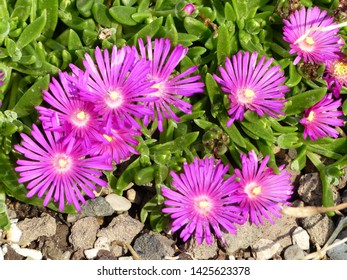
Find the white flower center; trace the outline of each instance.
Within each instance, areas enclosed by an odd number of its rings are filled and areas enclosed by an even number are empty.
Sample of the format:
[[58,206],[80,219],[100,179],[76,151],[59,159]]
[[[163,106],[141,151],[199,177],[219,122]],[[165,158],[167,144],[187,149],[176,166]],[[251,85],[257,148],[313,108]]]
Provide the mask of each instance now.
[[262,193],[262,187],[260,186],[256,183],[254,182],[250,182],[252,183],[247,184],[244,189],[246,194],[247,194],[249,198],[253,199],[255,198]]
[[310,36],[306,36],[303,40],[299,42],[299,45],[302,50],[307,52],[311,52],[314,48],[315,44],[315,42],[313,38],[313,37]]
[[90,120],[90,116],[86,111],[82,110],[78,110],[74,112],[71,117],[71,122],[76,126],[81,127],[86,126],[86,125],[89,121]]
[[124,100],[123,101],[123,96],[121,92],[122,91],[114,90],[109,92],[108,92],[105,97],[105,101],[108,107],[109,107],[112,109],[114,109],[122,105]]
[[312,122],[313,121],[315,117],[315,114],[312,110],[309,114],[309,115],[306,119],[308,122]]
[[255,96],[256,95],[254,91],[248,88],[240,90],[239,90],[237,94],[238,100],[241,104],[247,104],[252,102]]
[[63,174],[70,170],[73,162],[71,157],[65,154],[58,154],[54,156],[53,161],[53,166],[55,171],[60,174]]
[[213,205],[210,199],[206,196],[201,196],[196,198],[195,197],[194,203],[194,207],[195,211],[196,211],[200,214],[204,216],[208,215],[211,211]]

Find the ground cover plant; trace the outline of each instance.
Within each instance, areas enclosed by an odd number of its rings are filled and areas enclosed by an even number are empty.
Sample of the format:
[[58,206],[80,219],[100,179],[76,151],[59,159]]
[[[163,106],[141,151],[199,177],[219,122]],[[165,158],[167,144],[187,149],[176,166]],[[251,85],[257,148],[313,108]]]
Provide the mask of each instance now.
[[[322,186],[322,207],[334,206],[332,187],[338,183],[347,165],[347,140],[345,127],[347,67],[345,48],[347,1],[220,0],[210,1],[90,0],[28,0],[12,1],[0,0],[0,216],[0,227],[7,231],[10,225],[5,201],[8,196],[32,205],[44,206],[61,213],[77,213],[86,201],[99,195],[104,187],[121,197],[130,185],[151,189],[149,198],[139,211],[139,219],[153,230],[161,232],[168,227],[184,242],[192,238],[211,245],[214,236],[223,243],[222,231],[238,234],[235,227],[249,221],[255,225],[281,218],[283,206],[290,206],[297,192],[288,169],[300,172],[310,162],[319,173]],[[275,154],[279,150],[295,150],[295,157],[289,167],[279,162]],[[326,215],[335,216],[333,210]]]

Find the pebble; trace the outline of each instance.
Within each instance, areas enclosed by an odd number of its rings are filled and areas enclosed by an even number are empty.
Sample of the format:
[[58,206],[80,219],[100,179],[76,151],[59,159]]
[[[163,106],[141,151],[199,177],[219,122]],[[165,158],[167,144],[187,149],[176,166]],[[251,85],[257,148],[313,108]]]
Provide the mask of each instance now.
[[332,234],[335,228],[333,221],[326,215],[322,214],[323,215],[320,214],[316,215],[301,219],[301,224],[303,228],[307,231],[313,244],[318,244],[319,246],[323,246],[327,241]]
[[254,244],[253,244],[252,248],[255,256],[257,260],[268,260],[272,258],[279,250],[281,247],[281,245],[277,242],[267,239],[260,239]]
[[56,231],[56,227],[57,227],[55,219],[51,215],[44,213],[39,218],[35,218],[29,219],[27,218],[22,221],[18,222],[17,226],[22,232],[19,243],[24,246],[28,245],[33,241],[37,240],[39,237],[44,236],[49,237],[55,235]]
[[154,232],[150,232],[142,235],[135,240],[133,248],[142,259],[147,260],[161,260],[168,256],[173,256],[175,252],[171,246],[175,242],[158,233]]
[[95,242],[94,247],[95,249],[104,250],[110,251],[110,242],[107,237],[99,237]]
[[[327,253],[327,254],[331,260],[347,260],[347,244],[345,243],[343,243],[335,247],[328,250]],[[340,239],[336,239],[333,243],[333,244],[339,241],[340,241]]]
[[119,257],[118,260],[127,260],[125,261],[129,260],[133,260],[133,257],[131,256],[125,256],[123,257]]
[[42,258],[42,254],[40,251],[32,249],[18,247],[20,246],[17,244],[12,244],[11,246],[15,251],[17,253],[22,256],[27,258],[29,260],[41,260]]
[[82,206],[81,212],[80,214],[85,217],[103,217],[112,215],[114,212],[114,210],[106,200],[105,198],[100,196],[93,199],[87,200],[86,204]]
[[119,212],[124,212],[128,211],[131,207],[131,203],[129,200],[122,196],[116,195],[118,194],[111,193],[105,197],[105,199],[111,206],[114,211]]
[[91,249],[84,250],[84,254],[88,260],[91,260],[97,257],[99,250],[100,249],[93,248]]
[[303,250],[309,250],[310,246],[310,237],[306,230],[305,230],[301,227],[297,227],[294,231],[292,235],[293,244],[296,245]]
[[205,240],[199,245],[195,240],[192,245],[186,252],[192,255],[194,259],[201,260],[205,260],[212,259],[216,257],[218,252],[218,245],[215,239],[214,237],[211,245],[206,244]]
[[140,204],[141,202],[141,198],[135,190],[131,188],[132,189],[129,189],[126,193],[127,198],[131,203]]
[[75,249],[89,249],[93,248],[96,238],[97,232],[99,228],[99,224],[97,218],[93,217],[86,217],[79,220],[72,226],[71,233],[69,239]]
[[295,245],[290,246],[285,249],[284,254],[284,259],[287,260],[300,260],[304,258],[305,254],[305,253],[299,246],[295,244]]
[[11,223],[11,225],[9,231],[7,231],[6,236],[7,241],[15,243],[18,243],[22,235],[22,231],[19,228],[16,223]]
[[4,253],[1,247],[0,248],[0,261],[4,260]]

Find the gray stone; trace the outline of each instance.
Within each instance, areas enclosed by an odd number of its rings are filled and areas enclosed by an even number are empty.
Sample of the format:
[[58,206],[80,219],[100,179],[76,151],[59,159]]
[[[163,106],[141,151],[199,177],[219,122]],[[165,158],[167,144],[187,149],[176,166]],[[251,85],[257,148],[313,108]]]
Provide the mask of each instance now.
[[257,260],[268,260],[270,259],[280,250],[281,246],[278,242],[275,242],[271,240],[267,239],[261,239],[256,242],[256,243],[252,245],[252,249],[255,257]]
[[145,260],[161,260],[168,256],[173,256],[174,252],[173,248],[171,247],[174,241],[167,238],[158,233],[150,232],[151,233],[146,233],[142,235],[135,240],[133,248],[140,257]]
[[128,211],[131,207],[131,203],[129,200],[122,196],[116,195],[118,194],[111,193],[105,197],[105,200],[110,204],[114,211],[119,212],[124,212]]
[[217,256],[218,252],[218,245],[214,237],[211,245],[206,244],[205,239],[200,245],[195,241],[193,242],[191,247],[186,252],[192,255],[194,259],[202,260],[206,260],[215,258]]
[[236,225],[237,229],[237,235],[236,235],[229,233],[223,233],[223,238],[225,239],[226,245],[226,253],[230,255],[241,249],[246,249],[263,236],[262,231],[260,228],[247,222],[245,224],[241,225]]
[[292,235],[293,244],[295,244],[300,248],[303,250],[309,250],[310,246],[310,239],[309,235],[306,230],[305,230],[301,227],[297,227],[294,231]]
[[284,259],[287,260],[302,260],[305,256],[305,252],[297,245],[293,245],[288,247],[287,247],[284,252]]
[[105,198],[100,196],[96,198],[87,200],[86,204],[82,206],[81,212],[81,216],[94,217],[98,216],[101,217],[109,216],[113,214],[114,210],[106,200]]
[[28,245],[33,241],[38,239],[39,237],[43,236],[50,237],[48,236],[53,236],[56,232],[56,223],[55,219],[51,216],[45,213],[43,213],[40,218],[35,218],[29,219],[27,218],[22,221],[18,222],[17,226],[22,232],[19,243],[23,246],[27,246]]
[[[327,251],[327,254],[331,260],[347,260],[347,244],[345,243],[344,243],[337,245],[338,246],[332,248]],[[333,244],[340,241],[340,239],[336,239]]]
[[317,244],[322,247],[327,241],[333,232],[335,228],[333,221],[326,215],[322,214],[318,214],[313,216],[301,219],[301,223],[303,228],[307,231],[310,236],[311,241],[314,245]]
[[262,236],[265,236],[267,240],[268,239],[277,242],[284,248],[288,247],[288,246],[292,245],[292,238],[291,236],[297,226],[298,226],[297,219],[292,217],[284,216],[282,218],[278,219],[274,219],[274,224],[272,224],[268,221],[264,222],[264,226],[260,226],[260,227],[262,231]]
[[[133,240],[140,232],[144,226],[141,222],[131,217],[127,214],[122,214],[115,217],[107,227],[102,229],[97,233],[97,237],[104,237],[108,239],[111,244],[114,241],[129,243],[130,244]],[[115,255],[113,256],[117,257],[121,256],[128,251],[124,247],[115,245],[111,247],[111,252]]]
[[[319,173],[315,172],[316,173],[311,173],[305,174],[301,176],[299,182],[298,195],[300,196],[301,200],[308,204],[312,206],[321,206],[322,202],[322,186],[321,181],[319,175]],[[340,196],[336,189],[332,186],[334,202],[338,204],[341,200]]]
[[93,248],[96,237],[97,232],[100,226],[96,217],[86,217],[79,220],[72,226],[71,233],[70,238],[69,236],[70,241],[75,249],[88,249]]

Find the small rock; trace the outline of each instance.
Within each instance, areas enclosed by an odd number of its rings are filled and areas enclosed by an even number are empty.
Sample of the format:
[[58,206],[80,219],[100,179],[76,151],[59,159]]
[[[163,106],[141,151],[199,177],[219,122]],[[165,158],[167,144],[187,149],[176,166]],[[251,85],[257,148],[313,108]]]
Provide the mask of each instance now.
[[10,245],[7,244],[3,246],[4,259],[7,260],[23,260],[24,258],[23,256],[18,254]]
[[63,252],[58,245],[54,240],[47,240],[41,250],[43,255],[46,259],[54,260],[58,260],[62,259]]
[[138,194],[134,189],[129,189],[126,193],[127,199],[132,203],[136,204],[140,204],[141,202],[141,198]]
[[124,197],[113,193],[111,193],[105,197],[105,200],[110,204],[114,211],[119,212],[124,212],[128,211],[131,207],[131,202]]
[[99,237],[96,241],[94,245],[94,247],[95,249],[104,250],[110,251],[110,242],[107,237]]
[[262,232],[260,228],[248,222],[244,223],[246,224],[240,225],[236,225],[237,229],[237,235],[236,235],[229,233],[223,233],[223,237],[225,240],[227,245],[226,249],[226,253],[230,255],[231,255],[235,252],[240,250],[241,249],[246,249],[263,236]]
[[[315,172],[314,173],[310,173],[302,175],[300,178],[299,183],[298,194],[302,200],[303,201],[310,205],[315,206],[321,206],[322,196],[322,186],[321,181],[319,175],[319,173]],[[333,198],[335,203],[339,203],[341,200],[339,193],[337,192],[335,188],[331,188],[333,189]]]
[[65,251],[62,255],[62,260],[70,260],[72,253],[69,251]]
[[[327,254],[331,260],[347,260],[347,244],[345,243],[341,243],[343,244],[337,245],[338,246],[332,248],[327,251]],[[340,241],[340,239],[336,239],[333,243],[333,244]]]
[[2,249],[0,246],[0,261],[4,260],[4,254]]
[[296,245],[303,250],[309,250],[310,246],[310,239],[309,235],[306,230],[305,230],[301,227],[297,227],[294,231],[292,235],[293,244]]
[[6,236],[7,241],[15,243],[18,243],[20,240],[22,233],[22,232],[19,228],[16,223],[12,223],[10,227],[9,231],[7,231]]
[[277,242],[267,239],[260,239],[254,244],[253,244],[252,248],[255,256],[257,260],[268,260],[272,258],[279,250],[281,247],[281,245]]
[[316,215],[309,217],[301,219],[301,222],[302,226],[308,233],[310,235],[311,241],[314,244],[318,244],[319,246],[323,246],[327,241],[333,232],[335,228],[333,221],[326,215],[322,214],[322,215],[318,214],[320,215]]
[[109,251],[101,249],[98,252],[96,259],[99,260],[113,260],[117,259],[113,253]]
[[304,258],[305,254],[305,253],[299,246],[295,244],[295,245],[290,246],[285,249],[284,254],[284,259],[287,260],[300,260]]
[[142,259],[147,260],[160,260],[165,258],[165,256],[173,256],[174,252],[173,248],[171,247],[174,241],[167,238],[158,233],[150,232],[151,233],[146,233],[142,235],[135,240],[133,248]]
[[71,256],[71,260],[85,260],[86,258],[84,254],[84,250],[82,249],[78,249],[77,251],[73,252],[73,254]]
[[135,237],[142,230],[144,226],[141,222],[131,217],[127,214],[121,214],[114,218],[107,227],[100,230],[97,234],[98,237],[106,237],[110,242],[117,241],[131,243]]
[[84,250],[84,254],[88,260],[91,260],[97,257],[99,250],[100,249],[93,248],[91,249]]
[[20,255],[25,257],[29,260],[41,260],[42,258],[42,254],[40,251],[32,249],[18,247],[20,246],[18,244],[14,244],[10,246]]
[[285,248],[291,245],[292,245],[292,238],[291,236],[293,232],[298,226],[297,219],[293,217],[286,216],[282,216],[284,217],[278,219],[274,219],[274,224],[272,224],[268,221],[266,220],[263,226],[260,226],[260,227],[262,231],[262,237],[266,236],[266,240],[267,239],[271,240],[280,244],[282,248]]
[[98,217],[103,217],[112,215],[114,212],[114,210],[106,200],[105,198],[100,196],[100,197],[95,198],[93,199],[87,200],[86,204],[82,206],[81,213],[82,216],[93,217],[100,216]]
[[33,218],[29,219],[27,218],[22,221],[18,222],[18,227],[22,232],[22,234],[19,243],[24,246],[25,246],[29,245],[32,241],[36,240],[40,237],[43,236],[50,237],[48,236],[53,236],[56,232],[56,222],[54,218],[48,214],[44,213],[43,213],[40,218]]
[[79,220],[72,226],[71,233],[70,238],[69,236],[70,241],[75,249],[88,249],[93,248],[94,243],[96,239],[96,235],[99,228],[99,224],[97,218],[93,217],[86,217]]
[[189,248],[187,253],[191,254],[192,255],[194,259],[202,260],[206,260],[215,258],[217,256],[218,250],[218,245],[214,237],[211,245],[206,244],[205,239],[200,245],[195,241],[193,242],[191,247]]

